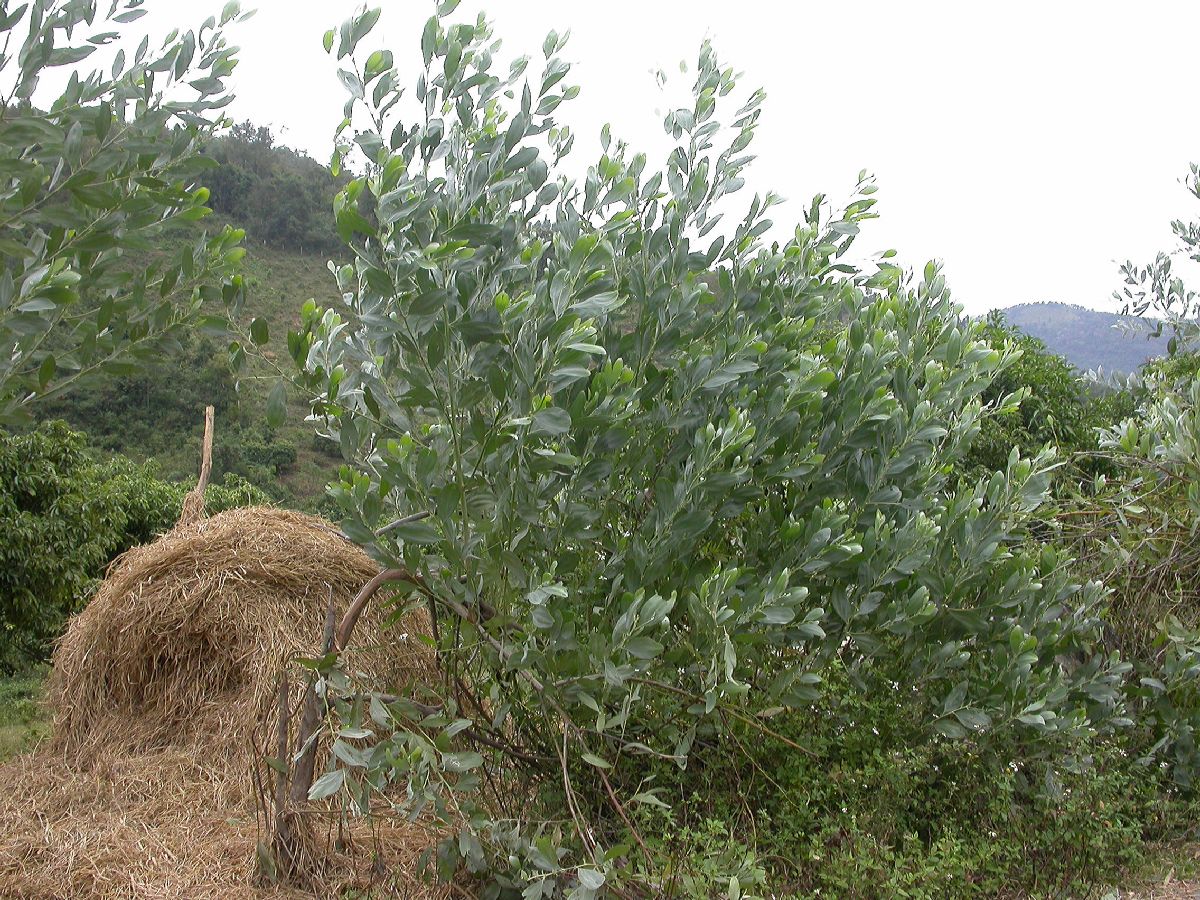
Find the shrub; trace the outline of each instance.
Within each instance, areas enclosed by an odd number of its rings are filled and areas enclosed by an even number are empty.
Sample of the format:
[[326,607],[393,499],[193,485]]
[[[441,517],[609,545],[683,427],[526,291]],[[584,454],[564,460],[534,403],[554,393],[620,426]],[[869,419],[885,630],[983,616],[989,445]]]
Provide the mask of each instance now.
[[1098,480],[1096,492],[1067,503],[1059,516],[1062,531],[1087,572],[1104,580],[1110,590],[1105,619],[1108,644],[1134,665],[1136,675],[1130,687],[1130,714],[1135,732],[1135,751],[1147,765],[1168,764],[1178,786],[1191,789],[1200,770],[1195,738],[1200,720],[1200,561],[1195,538],[1200,522],[1200,379],[1190,374],[1191,362],[1169,360],[1152,368],[1138,392],[1142,403],[1137,413],[1103,432],[1100,444],[1114,470],[1110,477]]
[[[574,95],[555,33],[545,40],[543,72],[525,80],[525,60],[496,76],[489,25],[430,19],[421,38],[425,70],[415,94],[427,111],[411,125],[394,110],[400,89],[390,52],[353,56],[377,15],[368,11],[326,37],[349,62],[347,123],[361,103],[369,115],[354,140],[373,165],[338,196],[336,222],[356,261],[335,271],[348,314],[306,306],[303,331],[288,338],[306,389],[348,462],[337,488],[347,530],[433,611],[445,678],[422,701],[366,699],[337,675],[325,685],[341,738],[311,796],[340,792],[349,809],[367,810],[373,792],[404,779],[403,810],[455,810],[463,830],[438,849],[444,870],[462,866],[486,879],[488,896],[594,896],[606,885],[657,896],[672,882],[671,854],[656,854],[631,822],[639,807],[669,803],[661,786],[646,782],[646,758],[670,761],[687,787],[674,808],[701,792],[735,793],[707,776],[723,746],[752,761],[771,717],[808,709],[834,674],[837,694],[901,693],[919,749],[962,741],[1031,758],[1085,741],[1120,709],[1123,665],[1098,653],[1100,585],[1075,578],[1065,555],[1032,539],[1028,529],[1047,495],[1054,454],[1007,454],[1002,469],[974,483],[953,477],[986,415],[1011,403],[980,400],[1014,355],[988,346],[979,327],[964,324],[935,265],[914,285],[887,259],[867,271],[846,264],[845,252],[876,204],[865,174],[846,210],[832,214],[818,197],[785,246],[761,246],[775,196],[755,197],[719,238],[711,229],[735,204],[760,110],[755,92],[724,131],[715,116],[736,82],[707,44],[700,51],[690,105],[669,112],[664,127],[678,143],[661,170],[604,131],[601,157],[577,184],[558,168],[574,141],[554,111]],[[688,864],[697,891],[724,875],[756,883],[761,864],[737,852]],[[720,844],[720,827],[680,812],[682,850]],[[807,731],[785,746],[803,756],[817,737]],[[362,196],[373,197],[374,219],[360,214]],[[896,771],[911,782],[922,757]]]
[[1100,473],[1112,471],[1098,454],[1100,429],[1113,425],[1132,414],[1135,402],[1131,392],[1084,381],[1063,358],[1048,350],[1043,341],[1006,324],[1001,312],[993,312],[985,322],[981,335],[994,349],[1019,354],[1010,366],[998,373],[982,396],[987,404],[999,404],[1012,395],[1020,396],[1020,403],[985,419],[961,469],[973,477],[1003,469],[1009,454],[1015,446],[1023,457],[1032,456],[1048,445],[1054,447],[1068,468],[1059,475],[1068,490]]
[[679,886],[700,881],[705,887],[675,893],[680,897],[722,896],[733,871],[764,870],[770,896],[899,897],[1085,896],[1100,885],[1114,882],[1143,863],[1147,835],[1183,834],[1187,811],[1155,771],[1138,766],[1120,743],[1107,738],[1062,744],[1051,754],[1028,755],[1020,743],[990,734],[955,740],[928,734],[916,692],[858,691],[849,672],[830,667],[824,695],[808,709],[773,718],[771,736],[741,726],[721,744],[696,755],[686,770],[656,762],[642,773],[668,807],[643,807],[636,822]]

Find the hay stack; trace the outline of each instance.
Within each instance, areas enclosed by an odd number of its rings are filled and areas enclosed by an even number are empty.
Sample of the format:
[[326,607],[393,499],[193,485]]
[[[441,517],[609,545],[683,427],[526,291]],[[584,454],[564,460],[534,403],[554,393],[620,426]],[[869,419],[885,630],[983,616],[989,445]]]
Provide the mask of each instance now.
[[[360,549],[340,538],[329,524],[301,513],[261,508],[229,510],[213,518],[178,527],[152,544],[132,549],[117,561],[91,603],[72,621],[55,654],[47,693],[55,713],[54,745],[76,759],[100,749],[126,753],[193,745],[223,764],[244,757],[248,736],[271,733],[279,673],[294,655],[317,655],[327,606],[331,600],[341,615],[354,594],[380,570]],[[379,606],[346,660],[374,685],[401,685],[430,677],[432,656],[425,644],[401,638],[404,627],[384,632]],[[429,628],[420,617],[409,626],[425,632]]]
[[[379,567],[322,520],[289,511],[254,508],[229,511],[209,519],[181,525],[152,544],[131,550],[114,563],[94,599],[72,622],[56,653],[47,692],[54,714],[54,734],[46,750],[0,768],[6,791],[0,798],[0,897],[173,897],[296,896],[247,887],[256,839],[250,742],[273,733],[279,675],[292,657],[315,655],[330,601],[340,613]],[[391,629],[382,628],[385,610],[369,607],[345,663],[373,684],[393,691],[431,677],[435,666],[429,648],[403,634],[428,630],[428,618],[418,613]],[[392,830],[383,854],[401,866],[430,842],[429,833],[411,825],[406,833]]]

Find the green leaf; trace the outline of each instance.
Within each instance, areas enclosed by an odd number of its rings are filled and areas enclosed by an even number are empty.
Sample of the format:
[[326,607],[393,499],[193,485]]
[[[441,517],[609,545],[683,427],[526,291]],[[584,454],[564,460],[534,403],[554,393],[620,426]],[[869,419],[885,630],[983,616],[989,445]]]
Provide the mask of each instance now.
[[441,534],[434,527],[422,522],[415,522],[397,526],[389,530],[388,534],[406,543],[422,545],[436,544],[442,539]]
[[969,729],[975,731],[980,731],[987,728],[991,725],[991,718],[985,713],[979,710],[971,709],[961,709],[954,713],[956,719],[964,726]]
[[266,411],[268,424],[272,427],[279,427],[286,420],[286,399],[287,395],[286,382],[278,380],[271,389],[267,401],[267,407]]
[[339,69],[337,74],[342,84],[355,100],[359,100],[363,99],[365,94],[365,87],[362,80],[357,73],[344,69]]
[[457,73],[461,62],[463,47],[457,40],[451,40],[446,51],[444,69],[447,80],[453,80]]
[[331,796],[339,791],[345,783],[345,771],[338,769],[324,774],[313,783],[307,796],[311,800],[320,800]]
[[435,53],[440,26],[438,18],[435,16],[429,18],[426,23],[421,38],[421,48],[424,61],[424,65],[428,68]]
[[50,311],[57,308],[57,304],[52,300],[45,297],[36,297],[18,306],[16,311],[33,313]]
[[564,409],[557,407],[547,407],[534,415],[530,428],[531,433],[544,435],[553,437],[564,434],[570,431],[572,423],[570,414]]
[[582,754],[582,759],[589,764],[600,769],[610,769],[611,765],[599,756],[598,756],[589,752]]
[[38,383],[40,389],[44,389],[53,377],[56,371],[56,360],[54,354],[49,354],[45,358],[39,368],[38,373]]
[[393,57],[391,51],[382,50],[373,52],[368,59],[364,69],[364,74],[368,82],[372,80],[392,67],[393,61]]
[[480,753],[473,751],[442,753],[442,765],[444,770],[455,773],[463,773],[477,768],[483,765],[483,758]]
[[251,322],[250,329],[251,340],[257,345],[261,346],[267,344],[269,340],[269,325],[265,318],[261,317],[257,317]]
[[637,793],[631,797],[632,801],[645,805],[648,805],[663,809],[670,809],[670,806],[657,797],[653,792],[647,792]]
[[657,641],[647,636],[640,636],[629,641],[625,646],[625,651],[635,658],[643,660],[649,660],[658,656],[664,649],[663,645]]
[[967,730],[955,720],[951,718],[940,718],[935,722],[934,727],[938,732],[947,737],[956,740],[964,738],[967,734]]
[[606,883],[606,877],[604,873],[592,868],[583,867],[578,869],[576,873],[582,886],[589,890],[599,890]]

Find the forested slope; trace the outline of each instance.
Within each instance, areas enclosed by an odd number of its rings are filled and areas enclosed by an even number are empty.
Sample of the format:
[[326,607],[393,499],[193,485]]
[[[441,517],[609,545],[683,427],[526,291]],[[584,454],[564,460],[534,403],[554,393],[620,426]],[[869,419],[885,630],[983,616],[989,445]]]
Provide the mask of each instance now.
[[[297,326],[300,308],[310,297],[323,305],[336,298],[336,289],[326,264],[340,252],[329,212],[339,184],[326,167],[288,148],[275,145],[268,131],[245,123],[213,142],[206,152],[219,163],[205,175],[214,214],[203,222],[208,231],[229,224],[246,230],[242,268],[246,286],[246,319],[262,319],[269,335],[261,357],[251,353],[248,371],[239,382],[230,363],[231,346],[219,329],[192,333],[177,356],[161,358],[136,374],[106,377],[85,391],[77,391],[38,408],[41,421],[60,418],[87,435],[98,451],[123,453],[139,461],[155,458],[161,475],[170,480],[193,479],[198,467],[203,406],[215,405],[218,422],[213,474],[218,480],[227,472],[242,476],[281,503],[317,510],[321,504],[325,485],[340,458],[336,447],[318,438],[295,402],[285,423],[274,429],[266,423],[266,380],[275,359],[286,360],[286,331]],[[195,238],[194,230],[177,227],[161,248],[134,257],[134,265],[144,265],[155,253],[169,254]]]
[[1051,351],[1062,356],[1082,372],[1103,368],[1107,372],[1132,373],[1149,360],[1166,354],[1169,334],[1152,338],[1153,321],[1138,317],[1094,310],[1075,305],[1056,302],[1019,303],[1001,310],[1007,321],[1025,333],[1043,341]]

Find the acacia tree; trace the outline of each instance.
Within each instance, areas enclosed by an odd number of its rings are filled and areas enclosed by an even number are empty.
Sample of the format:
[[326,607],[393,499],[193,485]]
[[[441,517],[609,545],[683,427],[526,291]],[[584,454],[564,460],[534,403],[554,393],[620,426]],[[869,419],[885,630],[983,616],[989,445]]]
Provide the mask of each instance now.
[[[661,894],[661,868],[634,828],[632,808],[664,802],[646,776],[648,761],[687,762],[737,731],[770,730],[772,716],[805,716],[829,665],[845,666],[858,690],[911,690],[931,732],[950,740],[995,734],[1032,748],[1090,733],[1118,708],[1121,667],[1094,652],[1100,585],[1077,583],[1056,551],[1029,542],[1026,525],[1046,496],[1053,454],[1008,458],[1004,470],[964,487],[950,477],[988,412],[1013,405],[1009,396],[985,408],[979,396],[1009,361],[963,319],[933,264],[916,283],[886,256],[869,272],[845,263],[845,252],[876,204],[868,177],[838,215],[818,196],[785,245],[762,245],[777,196],[755,196],[733,217],[764,95],[754,91],[724,126],[718,117],[737,81],[706,43],[698,55],[690,105],[668,112],[663,125],[678,144],[660,167],[603,131],[601,158],[574,182],[564,164],[575,137],[556,115],[573,94],[557,33],[546,38],[539,72],[523,57],[502,68],[488,22],[451,23],[446,1],[423,30],[415,110],[404,106],[391,52],[355,53],[379,15],[369,10],[325,35],[350,94],[335,163],[357,146],[370,163],[337,200],[337,223],[355,262],[333,269],[346,309],[304,308],[304,328],[288,339],[317,416],[340,443],[348,464],[334,490],[346,513],[345,531],[389,568],[389,577],[432,611],[443,680],[403,698],[352,688],[331,654],[317,664],[338,740],[311,797],[338,795],[363,812],[380,796],[413,816],[432,807],[463,826],[439,851],[443,864],[488,873],[493,892],[589,898],[609,888]],[[352,638],[352,619],[338,632],[337,648]]]
[[[143,0],[111,0],[105,13],[97,0],[0,1],[0,263],[0,423],[23,419],[32,400],[56,396],[94,373],[124,371],[171,343],[181,330],[198,322],[204,300],[237,302],[242,286],[232,270],[241,256],[240,233],[228,228],[193,242],[174,257],[133,263],[128,254],[155,249],[155,238],[172,222],[197,221],[207,214],[205,190],[196,181],[209,163],[199,150],[220,122],[219,111],[232,100],[225,81],[236,65],[235,48],[227,45],[222,28],[244,16],[233,1],[195,30],[173,32],[155,49],[147,36],[128,55],[118,44],[120,27],[145,15]],[[78,65],[108,44],[118,48],[103,70],[81,71]],[[57,68],[71,67],[64,88],[51,100],[43,95]]]

